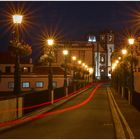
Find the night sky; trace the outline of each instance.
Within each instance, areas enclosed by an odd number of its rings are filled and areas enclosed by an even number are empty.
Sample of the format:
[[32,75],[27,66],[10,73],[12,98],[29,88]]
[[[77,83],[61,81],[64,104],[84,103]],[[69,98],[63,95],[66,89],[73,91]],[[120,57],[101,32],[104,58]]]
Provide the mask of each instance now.
[[37,54],[41,47],[41,39],[44,34],[56,36],[57,40],[87,40],[87,36],[91,33],[95,34],[104,30],[111,30],[119,32],[124,30],[131,29],[129,28],[136,30],[138,33],[140,25],[140,13],[139,15],[140,7],[140,2],[136,1],[134,2],[128,1],[130,2],[112,1],[114,2],[108,1],[48,1],[43,1],[39,2],[35,1],[27,2],[2,2],[1,0],[0,5],[0,51],[6,51],[8,47],[8,43],[10,39],[10,34],[12,31],[12,29],[8,27],[7,20],[9,20],[7,14],[11,12],[11,8],[9,7],[13,7],[17,10],[21,6],[26,15],[28,22],[29,23],[25,26],[25,30],[26,31],[22,32],[22,36],[28,43],[32,45],[33,49],[33,55]]

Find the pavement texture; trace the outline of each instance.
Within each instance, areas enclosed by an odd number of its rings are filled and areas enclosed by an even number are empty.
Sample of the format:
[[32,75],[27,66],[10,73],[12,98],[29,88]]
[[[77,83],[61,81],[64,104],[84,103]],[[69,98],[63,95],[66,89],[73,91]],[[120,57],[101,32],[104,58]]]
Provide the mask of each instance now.
[[115,91],[115,90],[111,88],[111,90],[112,92],[116,102],[120,110],[128,124],[132,132],[133,132],[134,138],[139,139],[140,139],[140,113],[133,105],[129,104],[128,99],[127,101],[124,97],[123,99],[120,94],[116,92]]

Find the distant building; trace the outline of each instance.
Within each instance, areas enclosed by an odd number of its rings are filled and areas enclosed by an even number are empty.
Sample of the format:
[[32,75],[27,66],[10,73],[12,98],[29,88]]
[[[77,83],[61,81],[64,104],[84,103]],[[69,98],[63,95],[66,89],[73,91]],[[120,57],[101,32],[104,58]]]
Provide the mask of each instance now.
[[[35,90],[35,91],[42,90],[46,90],[48,87],[48,67],[42,66],[33,65],[32,63],[32,59],[31,58],[28,60],[24,61],[22,60],[20,65],[21,69],[21,89],[22,91],[26,91]],[[14,85],[14,57],[9,53],[0,53],[0,92],[2,92],[13,91]],[[53,70],[53,86],[54,88],[61,87],[63,86],[64,72],[62,68],[58,67],[53,67],[52,72]],[[70,79],[70,75],[68,75],[68,79]]]
[[[55,63],[52,64],[55,66],[59,66],[63,63],[64,59],[63,52],[62,54],[63,49],[67,49],[69,52],[69,63],[72,63],[71,57],[74,56],[75,56],[83,62],[94,69],[95,76],[97,79],[101,79],[106,77],[110,78],[111,76],[111,55],[114,50],[114,45],[115,47],[114,40],[114,34],[111,32],[107,33],[101,33],[98,41],[95,36],[89,36],[88,41],[77,41],[63,42],[59,42],[55,44],[56,50],[56,58]],[[45,54],[45,49],[44,52]]]

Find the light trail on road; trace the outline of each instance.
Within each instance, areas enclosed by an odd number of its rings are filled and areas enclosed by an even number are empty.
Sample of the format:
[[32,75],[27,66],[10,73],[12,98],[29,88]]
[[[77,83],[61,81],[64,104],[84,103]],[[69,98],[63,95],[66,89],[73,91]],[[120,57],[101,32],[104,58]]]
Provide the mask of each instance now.
[[34,116],[23,119],[15,120],[7,122],[1,123],[0,122],[0,127],[2,127],[12,125],[21,123],[25,122],[30,121],[41,119],[48,116],[56,114],[65,112],[71,110],[76,109],[88,103],[93,97],[98,88],[101,87],[102,83],[99,83],[96,87],[91,93],[88,98],[81,103],[70,107],[54,111],[50,112],[48,112]]
[[[47,102],[46,102],[39,104],[37,104],[32,106],[22,107],[24,108],[12,109],[4,110],[0,111],[0,115],[1,114],[17,111],[26,110],[35,108],[40,107],[47,105],[50,105],[51,103],[51,101]],[[78,92],[85,89],[91,87],[89,86],[93,86],[94,85],[90,84],[88,85],[83,88],[81,88],[71,93],[66,97],[66,96],[61,97],[57,99],[56,99],[53,101],[54,103],[66,98],[67,98],[75,94],[78,94]]]

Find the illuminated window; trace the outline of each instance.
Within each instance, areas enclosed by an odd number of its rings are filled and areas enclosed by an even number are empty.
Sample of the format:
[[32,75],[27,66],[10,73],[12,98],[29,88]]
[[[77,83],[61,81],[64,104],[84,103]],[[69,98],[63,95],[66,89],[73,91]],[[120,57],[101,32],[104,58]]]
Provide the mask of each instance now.
[[88,41],[91,42],[96,42],[96,37],[94,36],[89,36]]
[[100,56],[100,63],[105,63],[105,56],[106,55],[102,54]]
[[29,88],[30,87],[30,83],[28,82],[23,82],[22,85],[23,88]]
[[14,82],[8,82],[8,88],[13,89],[14,87]]
[[104,69],[101,69],[101,72],[104,72]]
[[43,87],[44,83],[45,82],[36,82],[36,87],[41,88]]
[[28,72],[28,68],[27,67],[23,67],[23,72]]

